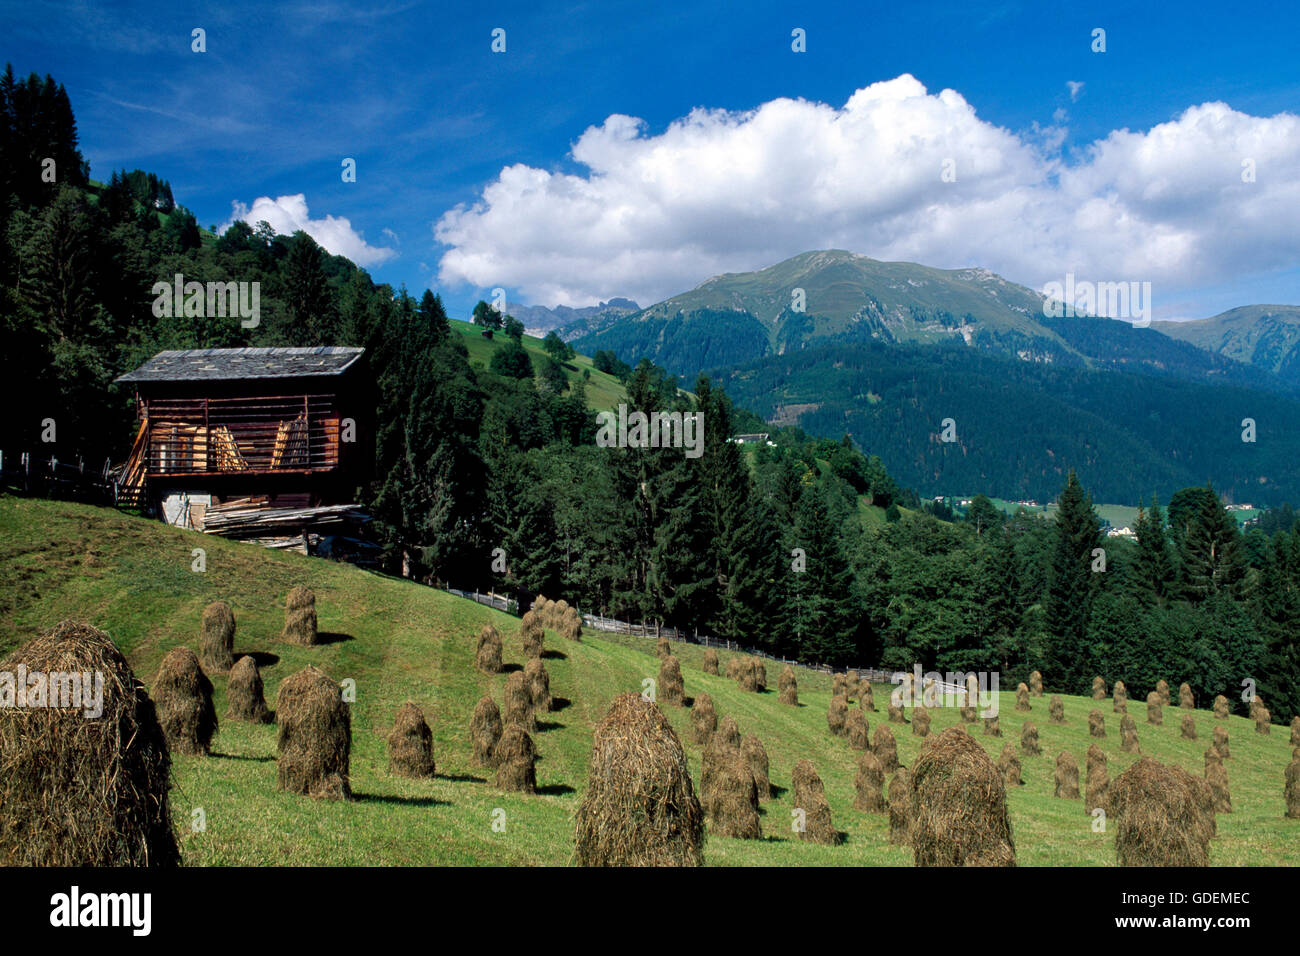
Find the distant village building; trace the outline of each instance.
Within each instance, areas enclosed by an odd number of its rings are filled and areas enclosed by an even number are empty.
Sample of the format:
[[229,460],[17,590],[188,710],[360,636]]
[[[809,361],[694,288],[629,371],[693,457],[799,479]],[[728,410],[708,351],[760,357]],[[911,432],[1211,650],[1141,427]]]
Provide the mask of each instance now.
[[367,477],[374,430],[369,419],[374,403],[366,391],[369,381],[360,347],[212,349],[162,352],[116,381],[135,386],[140,426],[127,463],[118,478],[119,503],[134,504],[176,526],[254,540],[267,545],[309,552],[324,539],[351,535],[356,524],[367,520],[351,497]]
[[752,434],[742,434],[730,438],[727,440],[741,445],[748,444],[765,444],[770,447],[775,447],[775,443],[768,440],[770,433],[756,433]]

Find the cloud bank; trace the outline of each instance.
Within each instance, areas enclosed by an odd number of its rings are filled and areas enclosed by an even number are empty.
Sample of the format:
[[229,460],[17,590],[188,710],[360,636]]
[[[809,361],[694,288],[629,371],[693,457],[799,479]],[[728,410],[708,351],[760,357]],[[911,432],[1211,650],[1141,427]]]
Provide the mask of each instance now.
[[393,249],[368,245],[347,218],[327,215],[322,219],[311,219],[304,193],[273,198],[260,196],[250,206],[238,201],[233,202],[231,219],[220,227],[221,233],[238,219],[254,227],[260,221],[266,221],[280,234],[289,235],[298,230],[304,231],[331,254],[345,256],[359,266],[367,267],[383,263],[398,253]]
[[699,108],[652,136],[641,119],[617,114],[586,130],[571,148],[571,159],[586,171],[576,175],[517,164],[504,168],[474,203],[449,209],[434,225],[435,239],[449,247],[439,262],[439,281],[485,288],[502,285],[532,303],[590,305],[617,293],[648,303],[688,289],[716,273],[757,269],[809,249],[842,248],[886,260],[912,260],[939,267],[983,266],[1036,288],[1069,272],[1094,281],[1152,281],[1157,299],[1208,282],[1294,266],[1300,251],[1300,117],[1289,113],[1257,118],[1218,102],[1200,104],[1143,133],[1122,129],[1069,154],[1061,152],[1066,130],[1052,125],[1017,134],[980,119],[972,105],[953,89],[931,94],[912,75],[858,89],[841,108],[799,99],[776,99],[744,113]]

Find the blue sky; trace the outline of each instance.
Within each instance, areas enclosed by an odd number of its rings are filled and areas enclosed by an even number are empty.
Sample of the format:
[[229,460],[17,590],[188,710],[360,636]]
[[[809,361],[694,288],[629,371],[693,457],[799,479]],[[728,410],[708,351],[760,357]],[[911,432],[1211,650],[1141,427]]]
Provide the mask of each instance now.
[[[306,216],[322,244],[362,261],[380,281],[439,290],[455,316],[496,285],[514,302],[580,305],[621,294],[647,301],[692,287],[715,272],[758,268],[825,242],[879,258],[912,259],[947,268],[980,264],[1033,287],[1071,271],[1083,278],[1153,280],[1157,317],[1196,317],[1251,302],[1300,302],[1300,154],[1299,14],[1292,4],[1244,13],[1221,5],[1059,4],[728,4],[711,8],[637,3],[447,5],[382,1],[375,4],[164,4],[0,3],[4,57],[20,72],[51,73],[68,88],[95,179],[122,167],[157,171],[204,225],[225,223],[260,200],[285,216]],[[1259,165],[1255,183],[1236,182],[1242,157]],[[955,156],[957,183],[940,182],[938,163]],[[341,182],[342,158],[357,159],[357,183]],[[206,30],[207,53],[190,51],[194,27]],[[497,26],[506,29],[506,53],[489,49]],[[795,27],[806,30],[807,52],[790,49]],[[1090,50],[1096,27],[1106,29],[1106,52]],[[1226,108],[1185,113],[1215,101]]]

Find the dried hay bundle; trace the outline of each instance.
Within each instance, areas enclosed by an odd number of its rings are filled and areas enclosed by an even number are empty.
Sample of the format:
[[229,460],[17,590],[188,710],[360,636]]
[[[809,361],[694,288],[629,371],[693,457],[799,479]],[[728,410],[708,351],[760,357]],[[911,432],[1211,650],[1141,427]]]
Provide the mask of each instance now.
[[904,724],[908,723],[903,708],[890,703],[888,707],[888,719],[889,723]]
[[876,712],[877,708],[874,701],[874,692],[871,684],[869,680],[864,680],[860,682],[859,692],[860,704],[860,709],[866,712]]
[[753,775],[744,759],[738,753],[716,766],[711,791],[704,796],[704,807],[710,834],[740,839],[762,839],[759,817],[759,798]]
[[916,866],[1015,866],[1015,849],[1007,806],[1004,778],[979,744],[958,728],[952,728],[939,735],[934,745],[926,749],[916,762],[911,775],[911,841]]
[[1121,748],[1124,752],[1133,753],[1141,753],[1140,744],[1136,732],[1136,724],[1129,715],[1125,714],[1121,724]]
[[192,755],[205,755],[209,752],[211,740],[217,731],[218,721],[212,698],[213,686],[201,669],[197,656],[188,647],[175,647],[164,657],[150,693],[171,752]]
[[351,738],[350,715],[339,685],[318,669],[310,665],[281,682],[278,689],[276,708],[279,727],[278,748],[278,789],[328,799],[350,799],[349,764]]
[[544,652],[544,629],[538,616],[535,611],[527,611],[522,618],[519,633],[523,654],[526,660],[540,660]]
[[978,712],[976,707],[967,705],[968,706],[962,706],[959,710],[960,719],[963,724],[972,724],[977,722],[978,718]]
[[679,659],[672,656],[661,659],[657,688],[657,699],[667,705],[680,707],[684,705],[685,696],[684,687],[684,682]]
[[997,764],[997,768],[1002,775],[1006,786],[1024,786],[1020,760],[1012,747],[1009,743],[1004,745]]
[[854,781],[855,793],[854,807],[861,811],[871,813],[886,813],[888,808],[884,796],[885,772],[879,760],[872,752],[868,751],[861,755]]
[[1029,683],[1030,691],[1032,697],[1043,697],[1043,692],[1042,675],[1037,669],[1031,672]]
[[1232,813],[1232,808],[1229,784],[1225,766],[1221,760],[1208,762],[1205,767],[1205,779],[1211,788],[1216,812],[1221,813]]
[[1091,814],[1097,808],[1109,813],[1110,801],[1110,782],[1108,776],[1108,762],[1106,754],[1095,744],[1091,744],[1087,753],[1084,808],[1087,813]]
[[315,597],[311,590],[304,587],[295,586],[287,593],[285,622],[281,638],[289,643],[305,646],[316,645],[318,636]]
[[1293,748],[1300,747],[1300,716],[1296,716],[1292,718],[1290,726],[1290,744]]
[[1271,735],[1271,715],[1269,711],[1266,707],[1260,707],[1255,714],[1255,730],[1257,734],[1266,735]]
[[1022,726],[1021,749],[1027,756],[1037,756],[1041,755],[1041,751],[1038,732],[1035,724],[1031,722],[1027,722]]
[[476,765],[487,768],[495,768],[497,763],[496,748],[503,732],[503,725],[499,709],[491,696],[484,696],[478,702],[472,716],[470,726],[470,734],[473,747],[473,760]]
[[264,685],[259,670],[253,657],[246,655],[240,658],[230,670],[227,686],[228,709],[225,719],[245,722],[266,723],[271,721],[271,716],[264,697]]
[[199,655],[202,667],[207,671],[217,673],[228,671],[234,663],[233,646],[236,629],[236,623],[232,610],[226,602],[218,601],[210,604],[202,611]]
[[760,675],[765,680],[765,670],[761,675],[756,658],[749,657],[741,660],[737,670],[739,689],[749,692],[758,693],[763,689],[760,683]]
[[793,775],[794,806],[804,811],[803,820],[804,825],[800,833],[800,840],[826,845],[836,845],[839,841],[839,835],[833,826],[829,804],[826,798],[823,783],[809,760],[803,759],[796,764]]
[[746,762],[754,779],[760,802],[771,798],[771,787],[769,773],[769,759],[766,751],[756,734],[750,733],[743,738],[740,751],[742,759]]
[[1221,719],[1227,719],[1230,714],[1230,706],[1229,702],[1225,696],[1221,694],[1215,697],[1213,708],[1214,718]]
[[1171,770],[1191,791],[1194,797],[1198,816],[1199,837],[1206,843],[1217,836],[1217,823],[1212,786],[1205,779],[1191,774],[1181,767],[1172,765]]
[[537,724],[530,684],[523,671],[514,671],[507,678],[504,691],[504,722],[506,726],[514,725],[529,733],[536,732]]
[[1212,747],[1221,759],[1230,759],[1229,733],[1225,727],[1216,727],[1214,731]]
[[739,657],[733,656],[728,659],[726,666],[726,675],[728,679],[738,680],[740,671],[741,661]]
[[1127,713],[1127,694],[1124,682],[1116,680],[1113,689],[1113,711],[1117,713]]
[[660,636],[656,642],[656,656],[662,660],[672,655],[670,643],[666,637]]
[[553,708],[553,701],[549,685],[549,674],[541,657],[530,659],[524,669],[523,673],[528,689],[534,713],[547,713]]
[[615,698],[607,714],[595,728],[588,786],[576,815],[575,860],[581,866],[699,866],[703,863],[704,816],[690,779],[685,752],[669,721],[655,704],[644,700],[638,693],[627,693]]
[[833,736],[845,736],[847,732],[847,723],[848,707],[846,698],[840,695],[832,697],[828,708],[827,719],[828,728]]
[[1300,819],[1300,755],[1295,755],[1286,769],[1284,777],[1284,798],[1286,806],[1286,819]]
[[1194,709],[1195,705],[1195,697],[1189,684],[1185,682],[1180,685],[1179,692],[1180,697],[1179,706],[1182,709]]
[[1196,792],[1183,778],[1150,757],[1143,757],[1118,776],[1111,787],[1109,816],[1117,818],[1116,851],[1119,864],[1123,866],[1208,866],[1208,840],[1205,835]]
[[1054,695],[1049,704],[1049,722],[1052,724],[1060,725],[1065,723],[1064,710],[1063,704],[1059,697]]
[[832,674],[832,696],[835,697],[843,696],[847,698],[847,675],[838,673]]
[[887,725],[881,724],[877,728],[874,734],[872,751],[880,761],[883,769],[887,773],[892,773],[898,769],[899,765],[897,747],[897,743],[891,730]]
[[860,752],[871,750],[871,743],[869,725],[865,716],[859,709],[850,709],[847,715],[845,731],[850,749]]
[[1153,691],[1147,695],[1147,723],[1151,725],[1161,726],[1163,723],[1163,704],[1161,696],[1158,692]]
[[1079,767],[1076,759],[1071,752],[1063,751],[1057,757],[1054,776],[1054,797],[1064,799],[1080,799],[1079,782]]
[[1180,722],[1180,735],[1181,739],[1194,740],[1198,739],[1195,720],[1193,715],[1189,713],[1183,715]]
[[851,702],[857,700],[860,692],[860,685],[861,681],[859,672],[856,670],[849,670],[846,675],[845,682],[846,697]]
[[711,675],[719,676],[719,662],[717,652],[711,648],[704,650],[702,667],[704,672]]
[[906,846],[910,844],[911,785],[909,771],[905,768],[899,768],[889,785],[888,794],[888,807],[890,827],[890,845]]
[[999,717],[994,716],[984,718],[984,735],[1001,738],[1000,722]]
[[501,791],[535,794],[537,789],[535,769],[536,749],[531,737],[519,724],[507,720],[503,733],[495,749],[497,768],[495,787]]
[[702,801],[707,803],[723,765],[739,756],[742,741],[735,721],[730,715],[722,718],[717,729],[705,747],[702,757],[700,785],[700,796]]
[[1016,701],[1015,710],[1018,712],[1031,712],[1030,697],[1030,692],[1028,686],[1023,682],[1018,684],[1016,695]]
[[1099,676],[1095,676],[1092,682],[1092,700],[1104,700],[1107,696],[1107,688],[1105,680]]
[[1168,681],[1161,679],[1157,681],[1154,692],[1158,697],[1160,702],[1163,706],[1167,706],[1171,704],[1170,691]]
[[[0,716],[0,866],[176,866],[181,859],[171,821],[169,801],[171,763],[166,739],[149,695],[107,633],[85,624],[66,620],[14,651],[0,666],[0,672],[13,674],[16,692],[21,667],[27,671],[28,704],[34,704],[31,675],[44,675],[43,700],[51,703],[50,675],[93,675],[90,699],[83,695],[80,706],[4,707]],[[102,714],[89,720],[85,710],[99,710],[95,700],[102,692]]]
[[691,711],[691,738],[694,743],[706,746],[718,727],[718,719],[711,696],[701,691],[694,699]]
[[924,738],[929,736],[931,724],[931,716],[928,708],[923,705],[915,708],[914,707],[912,723],[912,734]]
[[783,668],[778,678],[779,702],[785,706],[798,707],[798,688],[796,675],[792,667],[787,663]]
[[1098,738],[1105,738],[1105,729],[1104,718],[1101,712],[1096,709],[1092,709],[1089,714],[1089,733],[1091,737]]
[[580,642],[583,633],[581,616],[576,608],[567,608],[561,616],[555,628],[563,639],[573,642]]
[[394,727],[387,739],[389,754],[389,772],[396,775],[417,778],[433,777],[436,770],[432,746],[432,733],[419,706],[408,700],[397,712]]
[[492,624],[485,624],[481,630],[476,647],[476,667],[485,674],[497,674],[502,672],[504,668],[502,657],[502,637]]

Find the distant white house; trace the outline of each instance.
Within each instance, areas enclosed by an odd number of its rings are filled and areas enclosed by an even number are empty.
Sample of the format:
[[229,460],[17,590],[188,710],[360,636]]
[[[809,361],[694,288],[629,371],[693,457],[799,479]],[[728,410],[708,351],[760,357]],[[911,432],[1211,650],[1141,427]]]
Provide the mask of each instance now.
[[1106,535],[1108,538],[1121,537],[1135,540],[1137,536],[1135,532],[1130,528],[1126,526],[1121,528],[1117,528],[1111,527],[1106,529]]
[[727,441],[742,445],[747,444],[765,444],[769,447],[775,447],[775,443],[768,440],[769,433],[757,433],[753,434],[742,434],[729,438]]

